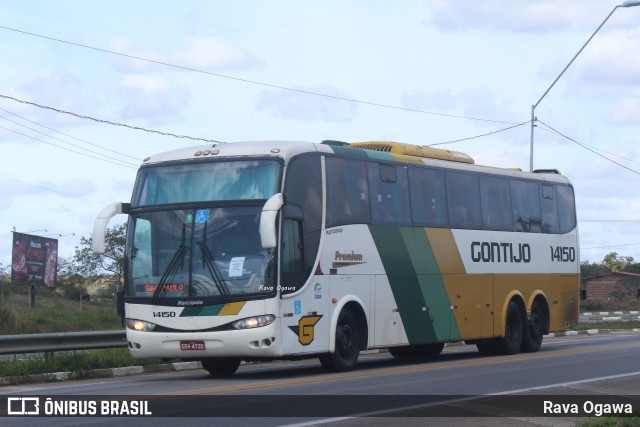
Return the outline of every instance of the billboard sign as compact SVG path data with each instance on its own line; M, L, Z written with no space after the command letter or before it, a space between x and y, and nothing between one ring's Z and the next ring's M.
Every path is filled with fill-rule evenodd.
M48 287L52 288L56 286L57 276L57 265L58 241L53 239L13 232L13 239L11 279L13 283Z

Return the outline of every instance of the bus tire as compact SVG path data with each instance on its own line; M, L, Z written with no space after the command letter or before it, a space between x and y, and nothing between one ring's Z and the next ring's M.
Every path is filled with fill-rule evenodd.
M236 372L239 367L241 360L237 358L210 358L208 359L204 359L200 361L203 368L205 370L212 376L226 376L231 375Z
M505 336L499 339L501 354L517 354L520 350L522 346L524 330L523 323L523 316L519 306L515 301L510 301L507 310L505 324Z
M391 355L396 358L403 358L424 359L436 357L441 353L444 347L444 343L432 343L430 344L425 344L410 346L390 347L388 350Z
M534 352L538 351L541 345L546 328L547 320L546 313L542 305L539 301L535 301L532 305L530 318L526 323L523 336L522 349L525 352Z
M360 350L361 334L357 321L353 314L348 310L342 310L338 318L335 336L335 352L322 354L319 358L324 369L330 372L343 372L353 370L356 365Z

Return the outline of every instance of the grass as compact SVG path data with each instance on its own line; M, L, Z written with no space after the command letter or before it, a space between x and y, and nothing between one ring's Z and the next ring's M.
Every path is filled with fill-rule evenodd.
M140 360L132 358L127 348L75 352L58 352L48 356L36 355L24 359L0 360L0 378L16 377L36 374L60 372L71 372L72 378L84 378L88 371L96 369L136 366L155 366L166 361L159 359L150 359Z
M121 320L117 313L115 298L105 298L99 301L75 301L64 298L61 294L42 289L37 289L35 308L29 308L28 286L2 284L2 300L0 304L0 335L71 332L122 329Z

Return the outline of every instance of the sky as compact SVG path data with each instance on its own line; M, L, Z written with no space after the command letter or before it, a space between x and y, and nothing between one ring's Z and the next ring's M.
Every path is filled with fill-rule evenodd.
M547 94L547 89L619 2L606 0L482 0L444 0L262 1L71 1L3 0L0 21L0 261L5 268L11 263L12 230L59 239L59 257L71 257L82 236L90 238L95 217L111 201L129 202L138 165L147 155L215 141L230 142L254 140L355 141L387 140L464 151L479 164L530 170L531 108L536 103L533 154L534 169L556 168L569 178L575 187L582 261L599 262L611 251L640 261L640 158L638 142L640 121L640 7L618 8ZM123 223L123 216L112 219L112 224Z

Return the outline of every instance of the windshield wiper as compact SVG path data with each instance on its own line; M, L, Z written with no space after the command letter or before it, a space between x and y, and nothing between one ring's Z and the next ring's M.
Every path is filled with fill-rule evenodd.
M185 244L185 227L183 223L183 226L181 242L160 279L152 297L152 300L155 301L162 291L162 289L169 277L174 275L178 268L182 269L184 266L184 255L186 247Z
M152 297L152 300L155 300L160 294L164 285L169 277L174 275L174 274L178 268L183 268L184 264L184 259L185 245L181 244L177 249L167 268L164 272Z
M203 256L203 266L206 266L216 287L220 293L222 295L226 298L229 294L229 290L225 280L221 276L219 271L215 264L215 260L212 254L205 241L204 240L198 243L198 244Z

